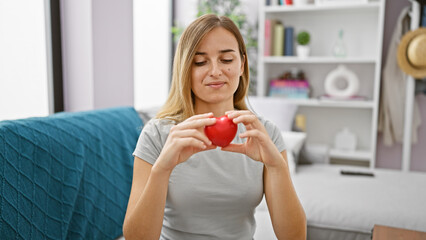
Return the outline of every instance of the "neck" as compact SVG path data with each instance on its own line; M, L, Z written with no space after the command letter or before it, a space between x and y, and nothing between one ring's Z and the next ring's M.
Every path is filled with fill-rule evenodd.
M213 113L214 117L219 117L225 115L225 112L228 111L234 110L233 98L231 101L222 102L218 103L209 103L200 101L196 101L195 104L195 114L201 114L211 112Z

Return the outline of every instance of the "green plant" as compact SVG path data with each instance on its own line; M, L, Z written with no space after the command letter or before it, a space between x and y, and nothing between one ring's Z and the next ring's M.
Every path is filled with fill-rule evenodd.
M308 45L310 41L310 34L306 31L303 31L299 32L297 36L297 40L298 44L303 45Z

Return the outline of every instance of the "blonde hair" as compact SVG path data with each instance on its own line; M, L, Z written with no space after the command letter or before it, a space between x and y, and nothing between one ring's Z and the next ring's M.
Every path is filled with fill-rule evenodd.
M232 20L225 16L217 16L213 14L207 14L198 18L188 26L182 34L176 49L173 66L172 85L166 102L156 116L156 118L165 118L173 120L177 122L181 122L195 114L194 107L194 96L192 92L191 77L191 71L193 63L193 59L197 48L204 36L213 29L217 27L223 27L234 35L238 43L241 60L244 61L244 71L240 78L238 87L234 95L234 107L239 110L248 110L245 100L248 93L249 83L249 70L247 60L247 54L245 44L238 27L234 24Z

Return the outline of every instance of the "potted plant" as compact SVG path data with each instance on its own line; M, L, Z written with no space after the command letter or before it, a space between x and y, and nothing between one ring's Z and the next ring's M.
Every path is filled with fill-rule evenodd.
M297 42L298 44L296 49L297 55L297 56L301 58L306 58L308 55L309 57L310 49L309 45L310 39L310 34L306 31L302 31L297 34Z

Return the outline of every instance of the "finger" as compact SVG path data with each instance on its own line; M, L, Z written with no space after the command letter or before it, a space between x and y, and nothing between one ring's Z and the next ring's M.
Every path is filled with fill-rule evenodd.
M247 110L240 110L236 111L229 111L225 113L228 117L228 118L232 119L242 115L253 114L251 111Z
M217 148L217 146L213 145L209 146L206 146L206 148L197 149L193 149L195 150L194 153L194 154L197 153L205 151L212 150Z
M242 144L229 144L228 146L220 148L222 149L220 150L231 152L240 153L245 154L245 146Z
M213 117L213 113L211 112L202 114L194 115L185 120L186 121L190 121L198 119Z
M227 111L226 110L225 115L228 115L236 111L237 110L229 110L231 111Z
M246 125L249 124L253 124L258 121L258 117L252 114L248 114L246 115L241 115L232 119L235 124L242 123Z
M264 136L263 132L259 131L261 130L255 129L251 129L253 130L247 130L247 131L240 134L239 135L240 138L246 138L251 137L256 138L260 140L264 140L265 136Z
M181 129L196 129L211 125L212 125L216 123L216 118L200 118L202 119L197 119L189 121L185 121L177 125Z
M217 148L217 146L212 144L213 145L206 145L208 146L204 149L202 150L205 151L215 149Z
M186 130L174 131L172 134L173 137L181 138L185 138L192 137L204 142L205 145L212 145L212 143L205 134L204 134L197 130L193 129L184 129Z
M243 123L245 126L247 130L256 129L264 129L264 127L257 116L250 112L250 113L237 116L231 120L236 124Z
M180 147L179 146L183 148L188 147L194 147L198 149L203 150L207 148L207 146L201 141L195 138L189 137L185 138L181 138L177 141L176 142L176 147Z

